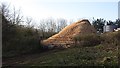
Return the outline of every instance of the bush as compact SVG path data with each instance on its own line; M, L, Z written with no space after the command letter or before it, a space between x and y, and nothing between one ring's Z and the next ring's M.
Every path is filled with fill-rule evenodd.
M89 34L81 35L82 34L78 35L75 37L74 38L76 44L74 45L87 46L94 46L100 44L102 41L102 37L101 39L100 35L94 34Z
M11 57L20 55L25 54L41 52L43 51L42 46L43 45L39 42L41 41L40 34L38 30L33 28L25 27L19 25L13 24L14 25L9 28L4 26L3 29L7 29L10 31L3 30L2 33L3 34L2 41L2 46L3 44L2 49L3 57ZM44 39L49 37L50 36L54 34L53 32L49 33L51 32L44 32L44 34L42 38ZM11 24L12 23L8 24L11 25Z
M111 32L102 34L101 37L104 41L102 42L105 44L114 44L118 45L120 40L120 31L116 32Z
M20 55L22 54L33 53L41 50L41 46L39 37L39 33L32 28L22 27L18 25L13 24L15 25L10 27L12 28L8 30L11 30L9 31L11 32L7 33L3 30L2 34L4 35L2 38L3 42L2 40L3 43L1 44L3 45L2 47L3 51L2 49L3 57L10 57ZM5 27L4 26L4 30L6 28L7 29L9 28Z

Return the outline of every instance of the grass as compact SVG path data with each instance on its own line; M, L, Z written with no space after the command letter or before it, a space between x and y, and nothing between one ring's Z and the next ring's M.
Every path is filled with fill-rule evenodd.
M34 54L34 56L30 57L32 55L28 55L28 58L26 59L22 59L18 61L15 62L19 62L14 64L14 65L25 66L82 66L80 65L85 66L83 65L88 66L117 66L118 64L118 50L116 49L117 47L115 45L96 45L98 46L90 47L84 47L80 48L76 47L67 49L59 50L53 50L46 52L45 52L38 54ZM116 48L110 50L108 50L114 46L115 47L116 47ZM27 57L26 55L25 57ZM5 65L7 65L6 63Z

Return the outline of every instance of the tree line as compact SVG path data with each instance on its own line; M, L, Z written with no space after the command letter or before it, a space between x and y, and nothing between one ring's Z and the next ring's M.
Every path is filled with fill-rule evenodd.
M92 24L98 32L103 33L103 27L106 25L104 24L109 25L116 25L117 28L120 28L120 19L119 18L115 20L117 21L110 21L112 20L107 21L104 19L100 18L98 19L94 19L92 22Z

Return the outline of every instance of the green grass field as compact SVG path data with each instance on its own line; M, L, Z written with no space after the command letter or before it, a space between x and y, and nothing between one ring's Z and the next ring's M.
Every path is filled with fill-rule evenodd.
M118 47L115 45L111 45L105 44L107 45L99 45L91 47L75 47L66 49L56 50L58 49L47 51L42 53L38 53L29 55L24 55L19 57L11 58L6 59L6 62L2 62L4 63L3 66L10 66L8 65L17 66L81 66L81 65L85 66L83 65L88 66L117 66L118 64Z

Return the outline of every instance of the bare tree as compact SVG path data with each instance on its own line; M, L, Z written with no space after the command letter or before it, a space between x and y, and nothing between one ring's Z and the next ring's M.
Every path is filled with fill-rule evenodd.
M68 25L72 24L74 21L72 18L70 21L69 19Z
M7 5L3 3L2 4L0 7L0 10L2 14L7 20L13 24L21 24L19 23L24 21L22 21L23 19L23 15L22 17L20 9L18 10L14 9L16 8L14 6L13 10L9 10L9 6L11 5ZM13 11L13 12L12 13L12 11Z
M18 24L19 25L22 21L23 23L23 15L22 17L20 9L18 10L14 9L16 8L14 6L13 11L13 13L11 15L11 19L13 24Z
M67 20L63 19L58 19L57 22L57 30L58 32L62 30L63 28L67 26Z
M27 26L27 27L31 28L32 27L31 22L32 24L32 18L30 17L26 17L25 22Z
M41 38L42 37L44 37L44 32L46 32L46 25L45 20L41 20L38 26Z
M10 7L8 6L7 5L2 3L0 7L0 12L2 15L3 16L8 20L10 20L10 16L9 18L10 14L9 15L10 12L8 8Z
M40 23L39 27L42 31L49 32L56 32L56 23L54 19L44 19L40 21Z
M44 20L41 20L38 26L39 30L43 32L44 31L45 33L46 29L46 24Z
M49 29L46 31L51 32L55 32L56 30L56 24L54 19L50 19L46 20L47 29Z
M45 19L41 20L39 26L37 27L41 30L39 31L46 32L58 32L62 30L63 28L67 26L67 20L63 19L60 19L56 20L49 18L51 19Z

